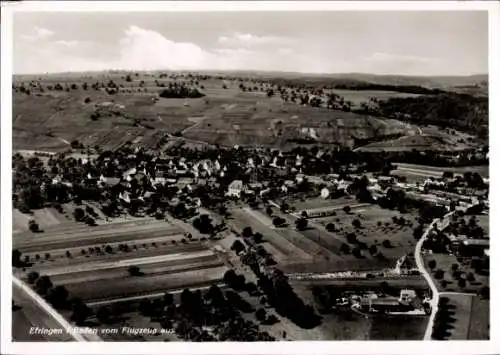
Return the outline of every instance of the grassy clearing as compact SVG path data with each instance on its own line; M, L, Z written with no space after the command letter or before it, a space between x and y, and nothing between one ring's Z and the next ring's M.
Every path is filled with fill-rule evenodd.
M421 95L417 94L405 93L391 91L363 90L354 90L334 89L332 91L341 96L346 100L353 102L353 104L358 105L364 102L368 102L372 98L380 99L385 100L394 97L417 97Z
M334 199L324 199L319 196L315 198L308 198L303 200L287 201L291 206L295 207L297 211L320 208L331 207L336 207L345 205L358 204L358 202L351 196Z
M443 279L439 280L434 279L437 287L440 292L466 292L476 294L481 287L489 284L489 276L477 274L473 269L469 267L469 261L465 260L462 264L458 261L455 255L441 254L426 254L424 257L424 261L426 268L430 271L428 267L428 263L431 259L436 261L436 267L434 270L440 269L444 271L444 275ZM457 281L453 277L452 264L459 264L459 270L463 271L466 275L470 273L474 275L475 281L466 281L466 285L462 290L458 285ZM444 288L442 281L446 280L446 285ZM431 270L430 274L434 277L434 274Z
M452 327L450 330L451 336L450 334L449 340L465 340L469 339L470 322L474 296L470 295L448 295L444 297L450 298L449 307L452 313Z
M394 260L412 251L415 245L415 240L412 235L412 227L396 225L392 218L394 217L398 218L403 217L413 225L415 217L411 214L402 214L397 211L383 209L377 206L367 206L348 214L342 211L338 211L337 216L316 219L316 221L325 226L332 222L335 226L337 231L341 236L347 233L355 233L358 240L365 243L369 246L374 245L389 259ZM383 240L389 240L392 247L386 248L382 246ZM354 220L359 220L361 224L361 228L357 229L352 224ZM365 251L365 255L370 258L369 253Z
M484 300L479 297L475 296L472 301L472 308L468 336L468 340L490 340L490 304L489 300Z
M129 242L142 239L163 237L171 235L178 235L181 231L177 228L165 222L148 224L138 223L134 227L134 223L121 225L110 225L91 227L82 224L55 232L47 231L43 233L28 233L16 235L13 241L13 245L25 253L34 252L52 249L59 249L77 247L82 247L87 245L123 242Z
M231 223L236 224L240 232L245 226L250 226L254 232L261 232L265 240L271 244L279 253L276 257L281 260L286 259L282 257L290 258L309 259L309 255L282 236L274 229L261 222L243 209L235 209L230 211L233 217L235 218L231 220ZM265 244L263 248L266 248Z
M38 224L41 230L45 230L58 225L63 224L67 224L70 220L53 208L42 208L44 209L35 210L32 214L28 214L22 213L17 209L13 209L13 233L17 233L29 230L29 220L35 220Z
M142 274L146 275L175 274L194 270L209 269L223 266L222 262L218 260L216 256L192 258L181 260L177 260L161 263L153 263L142 265L138 265ZM50 275L52 281L58 285L65 285L83 283L104 280L108 280L111 282L116 279L130 278L128 268L124 267L117 267L112 269L87 271L78 271L69 273L54 275Z

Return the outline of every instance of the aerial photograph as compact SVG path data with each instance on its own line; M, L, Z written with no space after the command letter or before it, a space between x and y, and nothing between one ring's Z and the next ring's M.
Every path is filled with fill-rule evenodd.
M416 340L421 341L490 340L488 11L412 11L54 12L15 12L12 17L12 113L12 251L12 324L12 342L223 342Z

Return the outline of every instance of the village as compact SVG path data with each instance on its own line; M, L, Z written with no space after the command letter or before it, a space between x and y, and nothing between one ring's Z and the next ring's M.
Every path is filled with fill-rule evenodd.
M145 253L143 258L128 262L130 276L143 278L148 287L134 290L120 286L112 292L97 287L100 276L92 276L97 285L86 290L64 278L67 288L96 304L122 302L118 295L136 296L148 290L151 296L162 288L205 287L229 279L228 273L239 269L249 281L255 277L265 294L270 295L260 280L286 277L294 288L318 287L328 294L332 284L337 285L328 302L314 296L324 313L350 311L363 317L376 316L427 317L431 315L433 292L423 280L413 253L414 240L422 237L426 224L450 214L488 216L488 180L477 173L458 174L447 171L404 170L398 165L383 161L375 166L340 164L322 174L313 174L308 170L325 164L337 153L313 149L302 154L268 150L249 150L240 147L196 150L179 147L160 153L152 153L131 145L112 151L72 149L64 153L20 152L13 156L14 192L13 200L18 214L31 215L18 238L19 257L26 278L34 277L30 270L41 268L56 275L73 271L73 278L85 275L61 265L80 263L79 249L61 249L76 246L75 242L52 239L47 233L66 233L42 218L37 218L37 209L48 209L65 216L68 233L73 228L76 236L87 227L95 242L77 242L83 246L96 244L80 254L99 260L122 258L128 253ZM424 260L446 253L464 260L489 258L489 240L486 232L476 223L474 229L460 229L455 218L443 220L438 229L430 231L424 243ZM177 271L185 281L169 279L154 286L148 280L151 271L170 268L167 253L193 249L190 257L200 270L207 266L205 280L189 275L188 263ZM307 328L316 326L310 309L300 301L304 309L293 322ZM149 239L138 239L140 219L150 220L151 232L139 238L150 237L153 250L146 251ZM126 222L137 243L144 241L142 252L139 244L130 245L119 233L122 224ZM114 227L115 236L106 243L104 231ZM49 244L41 244L45 239L57 249L40 257ZM181 236L168 252L164 245L177 235ZM484 292L467 277L474 292ZM280 314L287 314L290 310L282 310L270 299ZM69 221L74 219L81 227L69 227ZM376 240L381 230L388 239ZM373 219L387 214L385 222ZM412 230L412 214L418 223ZM478 275L475 279L487 282L486 278ZM164 220L169 227L160 227ZM466 287L459 281L460 290ZM335 216L343 214L342 220Z

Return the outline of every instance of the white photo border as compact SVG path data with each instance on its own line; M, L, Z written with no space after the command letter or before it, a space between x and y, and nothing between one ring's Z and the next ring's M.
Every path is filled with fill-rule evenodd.
M493 301L490 306L490 341L339 341L228 343L149 342L91 343L33 343L11 342L11 292L12 282L11 267L12 203L11 199L12 185L11 159L12 151L12 52L13 38L12 34L13 14L17 12L50 12L54 11L97 12L198 11L368 11L466 11L481 10L489 12L489 67L490 131L493 138L490 143L490 176L491 186L490 221L499 211L500 191L496 184L499 177L494 167L499 157L499 143L494 140L495 134L500 134L500 92L499 88L500 40L499 32L500 7L497 1L297 1L214 1L175 1L171 2L155 1L24 1L26 2L2 3L1 22L1 137L1 251L1 354L165 354L264 354L393 354L447 353L458 354L491 354L500 353L500 307ZM492 295L500 295L497 264L492 263L491 274L495 277L491 281ZM494 222L490 224L490 235L497 236L500 229ZM491 251L500 249L500 241L491 240Z

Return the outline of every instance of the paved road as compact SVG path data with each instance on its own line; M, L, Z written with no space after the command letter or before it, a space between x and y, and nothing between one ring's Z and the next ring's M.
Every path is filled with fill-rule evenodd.
M426 239L429 233L437 223L440 230L446 228L449 224L449 217L455 212L448 212L443 218L441 223L439 219L435 219L428 227L415 247L415 251L414 255L417 266L419 270L422 275L426 280L430 287L432 292L432 297L430 303L431 309L431 313L425 333L424 340L431 340L433 327L435 318L438 310L438 303L440 295L445 294L443 293L440 294L432 277L427 270L424 263L421 251L423 243Z
M61 325L56 320L51 317L47 316L43 309L42 309L15 283L13 283L12 292L12 298L17 307L12 313L12 340L15 341L27 342L50 341L61 342L72 341L76 340L69 334L68 334L63 330L62 334L43 335L41 334L30 334L30 329L33 327L37 327L49 329L62 329Z
M47 328L56 328L63 329L63 333L65 333L67 329L71 329L75 327L67 321L64 317L53 308L40 296L21 280L15 276L13 276L13 293L16 292L17 297L23 297L22 301L27 311L31 310L30 314L37 314L36 326ZM76 341L86 342L89 341L103 341L99 336L90 334L80 334L77 332L70 332L72 338ZM60 337L65 337L61 333Z

